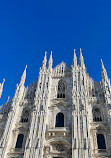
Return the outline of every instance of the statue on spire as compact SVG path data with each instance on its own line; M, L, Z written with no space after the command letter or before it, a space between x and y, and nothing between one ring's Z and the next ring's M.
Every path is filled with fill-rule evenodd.
M5 80L6 79L3 79L3 83L1 84L0 82L0 99L3 91L3 87Z
M51 50L50 58L48 64L48 68L52 68L53 61L52 56L52 52Z
M80 56L79 60L79 64L82 68L84 65L84 59L82 53L82 49L80 47Z
M45 54L44 59L42 63L42 68L45 68L47 63L47 52L45 50Z
M73 60L73 67L77 67L77 57L75 52L77 51L74 49L74 53Z

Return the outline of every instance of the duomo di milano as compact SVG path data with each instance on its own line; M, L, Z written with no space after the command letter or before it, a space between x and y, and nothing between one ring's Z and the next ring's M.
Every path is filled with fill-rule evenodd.
M52 68L53 61L51 53L47 68L47 60L46 53L43 61L42 66L40 69L38 81L32 83L30 86L26 87L24 85L26 77L26 67L24 71L19 84L17 85L15 93L13 98L5 103L2 107L0 113L0 158L111 158L111 88L110 81L107 75L107 73L102 61L101 60L102 71L102 83L98 83L91 78L86 71L83 56L80 48L80 53L79 64L77 64L77 59L75 51L74 52L73 63L71 67L63 62L58 65L54 68ZM0 84L0 93L2 94L3 87L4 81L3 84Z

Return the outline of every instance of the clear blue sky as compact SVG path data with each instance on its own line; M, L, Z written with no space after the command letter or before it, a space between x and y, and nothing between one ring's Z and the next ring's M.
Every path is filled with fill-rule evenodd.
M79 59L79 48L82 48L84 58L87 71L91 77L98 81L102 80L101 79L101 66L100 59L102 58L108 73L108 75L111 79L111 13L111 0L66 0L29 0L1 0L0 3L0 83L4 77L6 79L3 94L0 101L0 105L6 101L8 96L13 96L16 88L16 84L19 83L22 74L26 64L28 65L27 74L26 86L35 81L38 77L39 67L41 66L45 51L47 50L49 59L51 49L53 52L53 66L55 66L62 61L66 62L68 65L72 65L73 53L73 49L76 49L77 56Z

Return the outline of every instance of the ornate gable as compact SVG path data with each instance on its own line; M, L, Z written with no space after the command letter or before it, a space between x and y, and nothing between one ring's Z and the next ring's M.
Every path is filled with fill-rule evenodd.
M54 68L52 73L52 77L58 77L71 76L71 67L66 64L67 63L62 62Z

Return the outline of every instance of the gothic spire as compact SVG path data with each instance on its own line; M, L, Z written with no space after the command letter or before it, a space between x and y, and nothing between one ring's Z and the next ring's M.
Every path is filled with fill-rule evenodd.
M3 87L5 80L4 78L2 84L0 82L0 99L3 91Z
M82 53L82 49L80 47L80 56L79 60L79 64L82 68L84 65L84 59Z
M107 80L108 80L108 78L106 70L103 63L103 62L101 58L101 67L102 79Z
M74 52L73 61L73 67L77 67L77 57L75 52L76 50L74 48Z
M15 94L13 100L17 99L15 98L21 99L21 98L23 94L24 89L24 85L26 77L26 73L27 65L26 65L25 69L21 77L20 83L16 85L16 89Z
M45 54L44 59L42 63L42 68L45 68L47 63L47 52L45 50Z
M101 67L103 72L106 72L106 70L103 63L102 58L101 61Z
M22 75L19 86L20 86L24 85L26 77L26 73L27 65L26 65L25 69Z
M52 68L53 61L52 56L52 50L51 52L48 64L48 68Z

